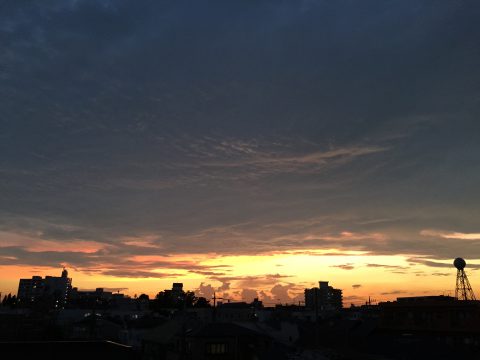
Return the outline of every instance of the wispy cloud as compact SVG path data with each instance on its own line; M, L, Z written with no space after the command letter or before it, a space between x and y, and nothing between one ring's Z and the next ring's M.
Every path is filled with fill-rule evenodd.
M453 260L452 260L448 262L442 262L429 259L425 258L409 258L408 261L409 262L413 264L421 264L429 267L442 268L450 268L453 272L454 267L453 264ZM480 269L480 264L474 264L468 263L467 266L468 267L472 269Z
M147 271L128 269L124 269L120 270L110 270L102 271L101 274L104 275L117 277L128 278L148 278L169 279L173 279L183 275L178 273L161 273L153 271Z
M393 290L391 291L386 292L382 292L379 294L384 295L396 295L405 294L408 292L405 290Z
M396 270L408 269L408 267L404 266L381 264L369 263L365 265L368 267L375 268L382 268Z
M434 237L438 237L446 239L471 240L480 240L480 233L471 233L453 232L437 230L423 230L419 233L424 236Z
M331 265L330 267L338 268L344 270L354 270L355 268L356 267L352 264L341 264L339 265Z

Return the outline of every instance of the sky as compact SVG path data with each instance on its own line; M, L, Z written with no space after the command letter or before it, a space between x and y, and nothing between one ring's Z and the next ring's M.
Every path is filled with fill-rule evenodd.
M258 297L267 304L303 301L303 291L323 280L344 291L344 305L364 302L369 296L380 301L415 295L454 294L455 280L454 257L465 257L472 287L480 292L480 120L480 5L478 1L374 0L245 0L241 1L129 0L0 0L0 293L16 293L19 277L59 274L66 265L75 285L84 290L99 287L118 289L129 294L155 294L179 281L202 297L216 295L237 301Z

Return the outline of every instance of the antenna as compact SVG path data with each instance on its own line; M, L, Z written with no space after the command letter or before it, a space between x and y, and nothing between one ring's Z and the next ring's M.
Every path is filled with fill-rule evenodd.
M466 266L466 261L462 258L456 258L453 263L453 264L457 269L456 287L455 294L455 298L458 300L476 300L476 298L464 269Z

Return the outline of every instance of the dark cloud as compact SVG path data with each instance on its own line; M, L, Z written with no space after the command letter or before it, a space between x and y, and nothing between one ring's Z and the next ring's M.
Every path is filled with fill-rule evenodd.
M1 265L57 266L65 263L85 271L100 269L113 276L154 276L152 268L190 271L212 279L229 278L226 269L186 262L143 261L138 269L129 256L191 254L254 254L319 249L357 250L380 255L405 254L421 257L411 263L437 267L448 267L435 261L454 258L459 250L477 260L480 256L478 244L451 235L478 234L480 172L478 166L478 119L480 8L476 2L428 1L350 2L314 1L159 1L55 0L46 4L35 2L5 2L0 5L0 81L0 223ZM61 251L31 249L32 244L56 243ZM90 253L82 252L82 241L94 242L98 248ZM275 277L251 280L273 287ZM425 229L449 229L425 237ZM401 271L407 269L379 264L379 268Z
M419 264L424 265L429 267L444 268L448 268L452 269L452 273L456 272L456 270L453 265L453 260L451 263L447 263L429 260L430 259L420 258L409 258L408 261L413 264ZM468 263L467 267L472 269L472 270L476 269L480 269L480 265L478 264L472 264Z
M354 289L357 289L361 287L363 285L359 284L356 284L352 285L353 290Z
M432 276L443 276L441 277L445 276L452 277L452 273L444 273L434 272L436 273L431 273Z
M345 270L353 270L356 268L351 264L343 264L339 265L332 265L331 267L339 268Z
M393 265L381 264L369 263L365 266L375 268L382 268L395 270L408 269L408 267Z
M222 272L211 271L197 270L192 270L190 272L206 276L208 277L215 276L215 277L222 276L226 275L226 273Z
M101 274L103 275L119 277L138 278L157 278L161 279L170 278L174 278L182 275L181 274L169 273L161 273L150 271L145 271L129 269L123 270L110 270L102 271Z
M407 293L407 291L403 290L393 290L391 291L379 293L382 295L398 295Z

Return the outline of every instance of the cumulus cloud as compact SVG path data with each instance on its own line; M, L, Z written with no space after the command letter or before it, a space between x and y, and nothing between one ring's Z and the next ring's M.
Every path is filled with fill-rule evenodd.
M215 287L210 284L206 284L202 281L199 286L195 291L195 293L199 296L205 297L205 298L209 299L213 297L215 293L219 294L219 293L224 295L221 296L228 298L228 294L227 292L230 288L230 283L226 282L221 285L222 286L216 287Z
M265 284L260 285L252 284L251 285L259 286L255 288L251 287L246 287L242 288L245 284L241 282L236 282L229 288L234 290L232 293L233 299L246 301L249 302L256 298L258 298L267 305L272 305L278 303L293 303L302 302L304 299L304 287L290 283L283 284L277 283L270 288ZM215 289L212 285L202 283L196 291L197 295L204 294L212 294ZM224 291L222 296L226 299L229 298L229 293L225 292ZM217 288L216 291L219 292L221 288Z
M226 281L225 282L224 281L220 287L218 287L217 291L224 292L230 289L230 285L231 283Z
M276 274L255 275L241 276L213 276L209 278L222 282L221 288L228 286L229 287L231 282L235 282L236 286L240 288L253 287L261 287L270 286L274 284L278 283L279 280L286 279L293 276L289 275L280 274L276 273Z
M258 298L258 294L256 290L252 289L243 289L240 294L241 298L242 299L247 302L249 302L253 301L254 298Z
M263 290L262 289L259 293L261 301L262 301L267 304L265 305L270 305L276 303L278 303L278 301L275 301L275 300L272 296L268 294Z
M290 284L276 284L270 291L272 297L282 302L291 302L295 303L299 301L304 301L304 296L303 291L304 289L294 284L288 283Z
M203 282L201 283L200 283L199 287L195 292L197 296L205 297L207 299L212 299L215 292L215 289L209 284L204 284Z
M274 297L281 300L281 301L285 301L287 298L289 301L290 297L289 292L290 287L279 284L278 284L274 286L270 291Z

